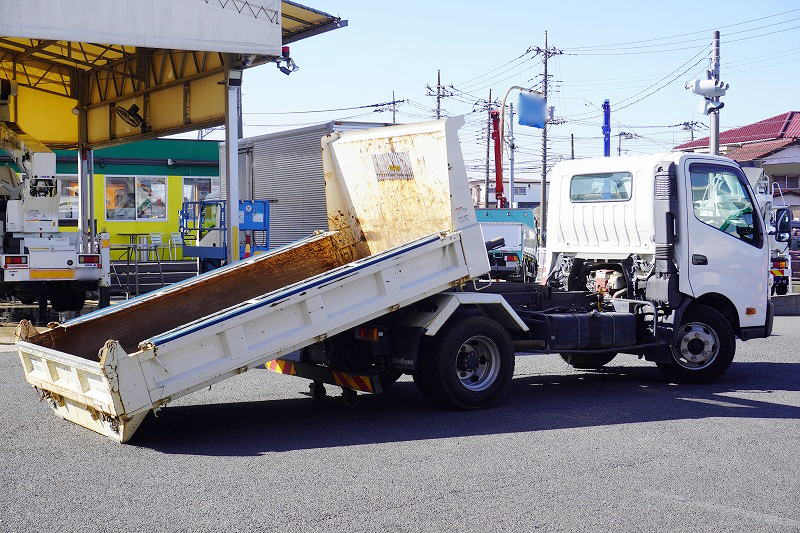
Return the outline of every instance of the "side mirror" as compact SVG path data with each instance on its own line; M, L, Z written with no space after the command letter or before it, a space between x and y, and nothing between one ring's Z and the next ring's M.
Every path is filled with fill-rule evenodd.
M775 210L775 234L790 234L791 216L791 211L787 208L780 208ZM788 236L786 240L780 240L776 238L780 242L788 242Z
M778 242L789 242L790 240L790 233L786 232L777 232L775 236L775 240Z

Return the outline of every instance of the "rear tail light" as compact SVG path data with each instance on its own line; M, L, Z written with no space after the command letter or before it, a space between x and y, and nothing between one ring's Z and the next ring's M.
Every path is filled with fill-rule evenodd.
M78 261L79 265L96 267L100 269L101 263L101 259L100 255L92 254L90 255L78 255Z
M518 261L518 257L515 255L506 255L505 258L506 261Z
M772 266L773 264L773 268L787 268L788 266L787 261L773 261Z
M4 258L4 266L7 268L26 268L28 265L28 256L24 255L6 255Z
M362 326L357 328L356 329L356 339L359 340L373 342L377 342L383 337L384 333L382 329L378 327L372 326Z

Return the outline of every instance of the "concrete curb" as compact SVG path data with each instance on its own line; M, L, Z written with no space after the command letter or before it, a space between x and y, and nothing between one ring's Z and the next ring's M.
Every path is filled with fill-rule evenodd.
M776 316L800 316L800 294L789 294L791 295L778 296L774 296L770 299L773 303Z

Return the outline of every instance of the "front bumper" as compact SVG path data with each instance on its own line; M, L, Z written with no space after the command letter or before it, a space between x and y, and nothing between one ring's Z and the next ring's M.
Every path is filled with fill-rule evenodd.
M764 338L768 337L772 334L774 318L774 306L772 301L767 301L767 314L765 324L764 326L746 327L741 328L740 338L744 341L756 338Z

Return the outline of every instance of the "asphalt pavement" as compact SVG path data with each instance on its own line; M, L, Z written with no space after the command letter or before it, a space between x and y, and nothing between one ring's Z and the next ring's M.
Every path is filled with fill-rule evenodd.
M94 433L56 418L25 382L15 352L0 353L0 510L0 531L275 532L347 532L701 531L782 532L800 530L800 318L778 317L773 338L739 343L736 360L727 374L714 385L672 385L650 364L622 354L599 373L574 371L555 356L518 357L516 376L503 405L474 413L447 411L428 405L407 376L384 395L362 397L358 409L345 408L335 396L316 403L307 396L307 381L257 369L174 402L157 417L148 418L129 445L117 445Z

